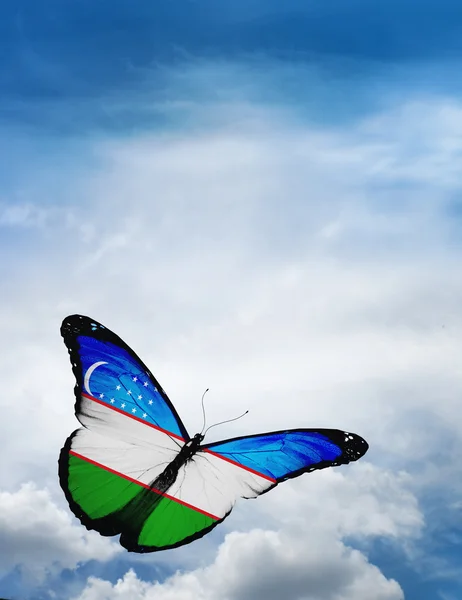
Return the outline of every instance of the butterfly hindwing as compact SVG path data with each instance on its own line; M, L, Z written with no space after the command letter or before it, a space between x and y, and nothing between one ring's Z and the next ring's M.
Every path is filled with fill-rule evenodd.
M148 429L154 434L150 440L148 435L144 435L144 443L138 444L105 436L85 428L77 430L67 441L60 458L60 475L61 483L73 512L88 529L94 529L103 535L113 536L120 534L120 542L126 549L136 552L149 552L175 547L202 536L219 523L218 519L181 500L182 492L175 498L167 491L163 492L150 486L179 452L169 436L162 439L162 434L144 424L134 421L134 425ZM185 475L180 471L177 482Z

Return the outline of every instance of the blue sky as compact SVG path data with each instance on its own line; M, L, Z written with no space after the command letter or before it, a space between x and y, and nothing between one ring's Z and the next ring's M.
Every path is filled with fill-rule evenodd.
M394 2L378 0L372 4L361 1L303 2L237 2L218 5L210 1L185 1L149 3L141 0L131 2L49 1L44 8L31 0L17 3L3 3L1 30L1 66L0 91L2 98L1 116L3 123L19 122L25 125L44 125L51 129L51 123L43 120L43 113L53 105L54 125L63 131L95 126L95 122L115 132L121 121L101 113L98 101L109 96L132 95L149 79L149 91L164 100L166 70L199 61L249 61L260 72L259 61L278 58L285 63L326 67L327 71L364 89L364 77L387 76L401 64L412 66L415 73L422 62L437 61L440 67L456 59L461 47L459 5L454 0L415 2ZM70 123L55 110L57 106L76 122ZM132 115L131 119L143 127L143 114ZM294 96L304 83L292 82ZM270 98L280 90L267 90Z
M459 564L462 557L460 461L462 446L460 343L460 317L462 94L459 84L462 14L457 1L358 1L215 2L211 0L127 1L49 0L45 6L22 0L0 5L0 318L5 417L0 425L8 466L0 471L0 595L10 598L93 600L137 598L162 600L191 592L195 600L263 598L269 593L257 577L225 578L246 559L256 574L272 566L275 590L285 585L287 600L298 600L301 588L318 600L364 598L375 600L455 600L462 592ZM251 408L246 419L223 428L223 437L285 427L320 426L347 428L364 436L371 445L363 464L299 478L253 502L240 501L224 525L188 548L141 557L122 552L116 542L88 533L72 516L57 482L56 463L63 441L78 426L73 413L73 379L59 331L62 318L74 312L92 315L122 336L154 371L192 431L201 424L200 396L210 386L210 418L217 421Z

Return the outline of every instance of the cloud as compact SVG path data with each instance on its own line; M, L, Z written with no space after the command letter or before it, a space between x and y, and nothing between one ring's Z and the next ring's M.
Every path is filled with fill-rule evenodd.
M144 600L156 599L163 600L242 600L249 598L275 600L283 597L289 600L351 600L361 597L373 597L379 600L402 600L404 596L398 584L385 578L376 567L368 564L363 555L356 551L319 539L314 555L308 554L306 546L273 532L257 530L246 534L229 534L220 548L216 562L207 570L175 576L162 584L154 585L138 580L133 570L129 571L114 585L96 578L90 578L88 586L77 600L108 600L112 598L129 599L136 597ZM325 553L330 556L327 562Z
M362 434L372 445L366 459L379 467L409 472L412 492L397 493L408 477L375 476L365 464L354 470L372 485L358 511L354 483L323 489L324 476L298 479L291 501L319 515L320 505L332 503L331 496L343 495L349 502L339 507L341 522L329 515L316 535L324 552L332 554L345 578L330 593L354 594L348 586L366 586L370 577L393 599L401 592L343 540L345 536L385 536L402 542L422 526L415 508L403 510L413 493L419 500L431 488L458 493L462 422L458 405L462 388L458 363L461 332L460 229L457 202L461 181L458 173L460 105L445 98L413 98L354 123L327 128L307 122L299 114L238 102L230 109L216 104L214 125L199 133L192 127L175 133L151 132L121 140L90 139L77 169L60 169L59 186L54 178L55 166L38 180L25 166L22 179L39 198L52 198L61 209L41 227L29 228L19 261L9 255L19 227L5 228L2 273L7 273L0 301L0 369L6 418L0 424L4 453L12 458L0 473L2 489L11 496L22 482L33 480L39 490L46 484L59 510L69 513L56 480L56 460L65 438L78 426L73 414L73 375L58 329L63 317L75 311L91 315L121 335L152 369L169 394L192 433L201 425L200 397L206 386L212 389L206 400L209 423L251 410L247 418L216 431L217 437L299 426L339 427ZM232 513L213 540L236 527L247 533L258 518L260 528L248 538L250 544L261 544L275 561L281 549L302 543L275 523L285 519L279 504L285 485ZM205 585L193 547L158 559L190 565L201 594ZM223 547L236 562L245 537L231 535ZM197 124L202 107L192 102L190 120ZM83 540L66 563L85 555ZM210 574L220 573L220 564L210 560ZM52 535L50 555L56 556L58 542ZM293 556L286 568L301 571ZM316 561L310 545L304 551ZM353 466L344 472L348 482Z
M25 204L8 205L2 206L0 203L0 227L22 228L44 227L53 215L54 210L46 209L30 203Z
M403 105L350 128L326 132L290 119L273 121L264 109L248 129L227 126L199 135L147 135L118 143L109 140L90 147L99 169L80 169L78 180L70 171L68 184L55 190L56 203L72 188L79 193L48 226L28 238L25 261L13 273L2 295L2 316L4 359L1 369L12 422L27 421L38 454L50 451L40 447L38 423L57 449L74 425L70 405L62 401L74 384L58 332L62 317L74 311L90 314L118 332L148 362L192 428L200 424L200 393L209 385L213 390L208 402L209 418L215 421L251 407L250 415L238 425L246 431L299 424L333 424L360 432L385 448L392 432L385 426L398 418L405 392L407 409L438 410L448 425L454 427L459 385L455 378L460 287L455 272L459 250L448 237L455 224L446 215L460 184L452 169L459 150L450 123L458 124L459 107L444 101ZM7 435L7 445L26 461L27 443ZM444 401L434 407L434 390L453 381ZM394 158L407 134L408 151L400 156L398 171ZM434 387L422 389L417 382L432 376ZM24 412L17 398L36 398ZM41 192L51 197L51 182ZM42 464L50 464L51 455L42 456ZM273 406L270 414L263 409L268 401ZM234 433L236 423L222 430ZM415 121L427 124L421 132ZM442 156L434 147L448 149ZM384 201L393 195L393 207ZM18 381L17 364L23 374Z
M121 549L107 539L87 530L75 523L67 511L62 510L53 501L47 489L39 489L32 482L23 485L15 492L0 491L0 575L4 575L15 567L19 567L25 575L40 581L50 572L58 572L66 568L74 568L81 562L93 559L104 561L111 560Z
M342 542L344 535L353 534L364 537L393 535L399 537L400 543L418 534L423 523L416 501L408 489L406 478L387 473L366 464L363 468L353 469L351 473L327 472L325 477L310 478L283 485L272 497L268 496L267 514L278 515L274 520L275 530L256 528L246 532L234 532L227 534L212 564L187 572L179 572L161 583L151 583L138 579L134 570L130 570L114 584L104 580L90 577L86 589L79 595L78 600L105 600L111 598L132 598L168 600L178 599L185 600L243 600L247 598L275 600L283 597L289 600L349 600L372 597L376 600L400 600L405 597L397 582L386 578L375 566L370 564L364 554Z

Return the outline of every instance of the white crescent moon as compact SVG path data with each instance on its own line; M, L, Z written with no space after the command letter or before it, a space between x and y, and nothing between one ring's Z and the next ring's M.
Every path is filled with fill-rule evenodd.
M89 395L93 395L90 388L90 378L93 372L96 368L100 366L109 363L102 361L98 362L96 362L91 365L86 372L84 379L84 387L86 391Z

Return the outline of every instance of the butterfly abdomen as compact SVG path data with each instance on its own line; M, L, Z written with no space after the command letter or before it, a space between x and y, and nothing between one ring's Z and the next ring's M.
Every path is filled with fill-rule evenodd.
M155 490L161 493L165 493L175 482L181 467L188 462L197 451L199 444L199 442L194 439L184 444L177 456L167 466L164 470L150 485L150 490Z

